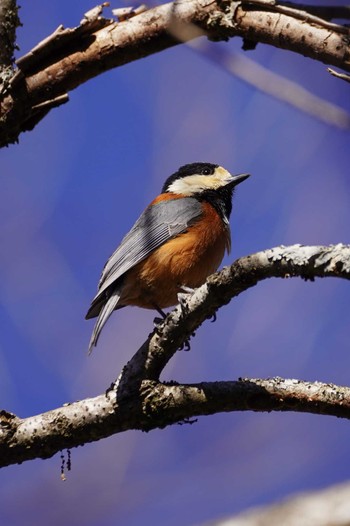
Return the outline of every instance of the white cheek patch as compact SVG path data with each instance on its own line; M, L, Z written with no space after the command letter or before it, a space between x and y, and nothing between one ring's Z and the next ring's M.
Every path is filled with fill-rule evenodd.
M192 175L182 178L178 179L173 182L168 189L169 192L179 193L183 195L192 195L199 192L203 191L207 186L205 183L205 179L209 176Z
M188 196L208 190L215 190L229 183L231 178L230 174L225 170L223 168L221 172L217 170L212 176L200 175L192 175L175 180L169 187L168 190L170 192L177 193Z

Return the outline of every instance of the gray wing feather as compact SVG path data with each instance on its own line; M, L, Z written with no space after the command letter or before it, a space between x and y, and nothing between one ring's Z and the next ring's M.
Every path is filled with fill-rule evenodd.
M114 282L126 272L148 256L152 252L157 248L173 237L182 233L201 216L201 203L192 197L172 200L162 201L154 205L150 205L143 213L130 231L123 239L120 245L109 259L104 268L102 274L99 284L99 294L105 290Z
M120 245L107 262L103 270L99 285L99 289L85 318L98 316L89 345L89 354L97 343L101 331L114 309L118 308L118 303L120 299L120 291L117 280L133 267L148 256L152 252L168 240L186 231L189 226L198 220L202 213L200 202L193 198L186 198L163 201L148 207L143 213L130 231L123 239ZM107 294L105 292L108 288L110 289Z
M111 315L117 304L120 298L120 296L117 290L114 290L111 295L107 301L103 306L98 316L98 318L95 324L92 335L90 340L88 354L91 354L93 347L96 346L102 329Z

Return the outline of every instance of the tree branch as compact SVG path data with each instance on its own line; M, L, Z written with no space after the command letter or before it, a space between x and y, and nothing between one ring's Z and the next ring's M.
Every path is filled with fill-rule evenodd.
M347 82L350 82L350 75L344 74L346 73L341 73L337 72L331 68L327 68L328 72L332 75L343 80Z
M164 4L120 22L103 18L99 15L104 4L86 14L80 26L72 29L65 29L61 26L47 39L18 61L19 73L13 77L10 94L3 99L1 106L0 146L16 141L20 133L28 128L28 122L32 122L32 108L49 100L55 100L89 79L107 70L150 55L180 43L173 35L180 28L190 27L185 39L191 40L199 35L190 28L197 25L212 40L225 40L239 35L247 42L261 42L300 53L316 60L350 71L349 31L347 27L329 22L299 10L297 4L288 4L281 13L275 4L264 0L229 2L225 0L180 0L175 3Z
M219 45L214 47L202 39L198 39L186 44L219 67L264 93L293 107L329 125L344 129L349 129L350 125L350 114L340 107L319 97L299 84L288 79L274 72L249 58L248 56L241 53L235 53ZM350 76L336 72L328 67L329 72L338 78L350 82Z
M175 308L157 328L125 368L124 375L128 382L136 376L157 381L162 371L175 352L188 340L194 332L205 320L214 316L216 311L231 300L258 283L268 278L277 277L283 278L300 277L305 280L313 280L317 277L337 277L350 280L350 245L337 244L326 247L322 246L305 246L297 244L288 247L282 246L256 253L239 259L231 265L210 276L204 284L188 297L186 304ZM127 374L130 366L130 378Z
M347 20L350 19L350 6L323 5L299 4L298 2L298 8L302 11L313 14L320 18L327 20L338 19L343 19ZM281 5L292 7L296 5L290 2L280 2Z
M97 397L69 404L57 409L30 418L22 419L4 411L0 412L0 468L13 464L36 458L49 458L62 449L68 449L107 437L127 430L136 429L146 431L185 421L194 417L224 412L243 411L284 411L303 412L350 418L350 388L321 383L277 378L268 379L242 379L230 382L206 382L188 385L175 385L146 381L141 382L139 393L131 393L120 403L115 391L111 390Z
M332 415L350 419L350 388L315 382L311 383L277 378L264 380L246 379L230 382L210 382L186 385L159 383L159 376L171 357L201 323L234 297L268 277L284 277L297 276L307 279L332 276L350 279L350 246L340 245L325 247L295 245L288 247L281 246L238 259L234 264L209 277L206 283L190 295L183 306L175 308L153 332L125 367L116 382L103 395L70 404L37 416L21 419L6 411L0 411L0 467L36 458L48 458L60 450L73 447L131 429L150 430L183 421L195 416L212 414L220 412L249 410L260 411L293 411Z

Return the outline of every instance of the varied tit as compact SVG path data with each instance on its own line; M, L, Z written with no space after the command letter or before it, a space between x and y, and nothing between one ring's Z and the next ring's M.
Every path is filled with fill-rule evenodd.
M178 294L200 286L210 274L216 271L223 258L225 251L229 252L231 245L229 219L232 208L233 188L250 176L246 174L233 176L220 165L208 163L194 163L183 166L166 180L161 193L148 206L107 262L103 270L96 295L85 318L88 319L98 317L90 342L89 351L96 345L102 329L113 311L126 306L135 306L156 310L164 317L162 309L178 304Z

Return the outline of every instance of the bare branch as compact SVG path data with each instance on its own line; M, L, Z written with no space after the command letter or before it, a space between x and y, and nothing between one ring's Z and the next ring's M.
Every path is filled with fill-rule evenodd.
M269 10L279 13L289 15L305 22L314 24L314 23L331 30L348 35L349 31L347 27L332 23L327 21L323 15L322 17L320 9L310 9L310 6L295 4L291 2L285 2L275 3L275 1L265 0L245 0L242 4L261 6L267 6ZM348 16L348 11L344 11ZM334 10L332 13L334 19ZM327 13L330 13L329 9Z
M157 327L125 367L117 381L103 394L97 397L73 403L37 416L21 419L5 411L0 412L0 467L35 458L46 458L65 448L69 448L93 441L130 429L148 430L168 425L195 416L213 414L218 412L250 410L259 411L296 411L331 415L350 419L350 388L315 382L311 383L277 378L265 380L245 379L234 382L218 382L187 385L163 384L157 379L171 357L190 335L204 320L232 298L268 277L282 277L297 276L307 279L332 276L350 279L350 246L340 245L325 247L295 246L279 247L239 259L231 266L209 277L206 283L192 294L184 306L175 308L161 325Z
M337 19L350 19L350 6L323 5L299 4L298 2L298 8L302 11L313 14L320 18L328 20ZM280 2L280 4L285 6L292 7L296 5L291 2Z
M323 99L296 83L275 73L252 60L245 55L231 52L228 51L221 46L213 47L203 40L195 40L186 44L197 51L203 56L233 75L263 92L329 125L345 129L350 128L350 114L342 108ZM344 80L350 79L349 75L337 73L328 68L330 73Z
M342 73L337 72L331 68L327 68L328 72L332 75L343 80L347 82L350 82L350 75L349 75Z
M197 26L212 40L226 40L235 36L242 36L246 41L266 43L284 49L288 49L350 72L350 47L347 37L349 30L344 26L333 24L331 28L324 19L318 17L309 23L296 4L289 4L287 12L278 12L274 2L230 2L198 0L180 0L175 3L165 4L122 21L118 22L102 18L99 14L101 7L85 18L78 28L68 29L58 28L55 33L17 62L23 76L17 76L10 94L3 99L1 106L2 128L0 132L0 146L18 140L18 136L26 127L26 122L31 119L32 108L67 93L89 79L107 70L147 56L180 43L172 34L174 28L185 27L189 24ZM189 30L187 38L192 39L198 36Z
M145 398L145 408L149 417L159 420L158 425L163 426L193 417L221 412L244 411L248 410L257 411L291 411L330 415L350 419L350 388L317 382L307 382L291 379L278 378L252 379L246 378L229 382L203 382L199 384L185 385L150 384L151 390Z
M70 448L107 437L127 430L136 429L147 431L180 422L196 416L209 415L221 412L244 411L292 411L335 416L350 419L350 388L342 387L316 382L304 382L297 380L286 380L279 378L264 379L242 379L230 382L210 382L188 385L172 385L146 381L142 382L138 391L130 390L121 396L113 389L97 397L66 405L58 409L25 419L21 419L4 411L0 413L0 468L36 458L49 458L62 449Z
M276 99L286 103L324 122L329 125L345 129L350 127L350 114L338 106L327 101L317 96L296 83L275 73L252 60L243 54L234 53L225 49L223 45L214 47L204 40L196 38L207 34L192 23L185 26L173 25L170 32L175 38L206 58L229 73ZM343 79L346 75L336 74ZM328 71L333 72L329 67Z
M330 247L293 245L286 247L282 246L256 253L239 259L230 266L210 276L205 283L189 296L185 306L177 306L167 317L124 369L124 379L128 382L136 376L157 381L162 371L175 352L189 339L193 333L206 319L211 318L220 307L230 302L230 300L267 278L278 277L282 278L299 277L306 280L313 280L317 277L337 277L350 280L350 245L338 244Z

